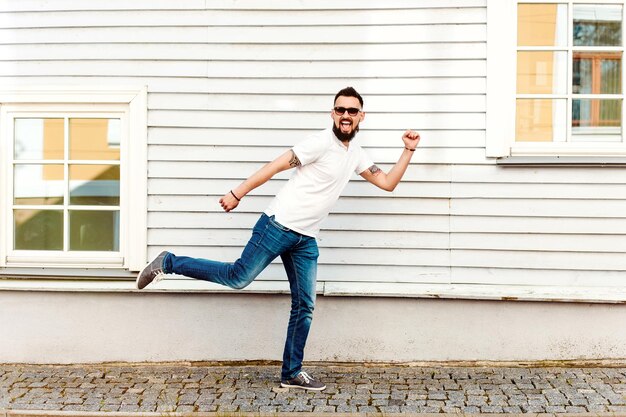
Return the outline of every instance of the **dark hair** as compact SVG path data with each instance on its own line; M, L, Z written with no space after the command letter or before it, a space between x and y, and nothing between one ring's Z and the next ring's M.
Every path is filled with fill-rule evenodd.
M361 107L363 107L363 99L359 93L352 87L346 87L338 92L335 97L334 102L336 102L338 97L343 96L350 97L354 97L358 99L360 103Z

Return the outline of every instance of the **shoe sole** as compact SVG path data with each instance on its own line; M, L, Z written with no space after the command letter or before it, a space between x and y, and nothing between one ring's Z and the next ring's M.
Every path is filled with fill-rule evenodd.
M300 385L292 385L286 384L281 382L281 387L284 388L295 388L304 390L315 391L321 391L327 388L325 386L318 388L305 387Z

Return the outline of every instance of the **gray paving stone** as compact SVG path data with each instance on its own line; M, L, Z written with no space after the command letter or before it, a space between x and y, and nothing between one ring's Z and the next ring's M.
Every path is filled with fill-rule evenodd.
M270 366L226 367L141 365L101 366L64 366L0 365L0 409L76 411L166 412L265 412L428 413L452 412L457 413L543 413L626 412L626 368L464 368L341 366L312 367L312 372L327 383L327 390L318 394L296 390L279 393L273 391L279 376L279 368Z
M346 404L344 405L337 405L336 408L336 412L339 413L356 413L358 412L358 408L355 406L350 406Z
M521 414L522 412L521 408L517 406L505 406L503 407L503 411L504 413L513 414Z

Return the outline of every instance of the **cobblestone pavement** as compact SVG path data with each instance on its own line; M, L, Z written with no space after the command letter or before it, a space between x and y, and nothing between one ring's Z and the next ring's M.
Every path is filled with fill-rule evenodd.
M477 367L325 366L318 365L306 368L310 373L328 383L325 391L317 393L278 389L279 366L203 366L191 364L161 365L101 365L60 366L0 365L0 410L100 411L117 412L254 412L431 413L453 412L479 413L611 413L626 414L626 368L523 368Z

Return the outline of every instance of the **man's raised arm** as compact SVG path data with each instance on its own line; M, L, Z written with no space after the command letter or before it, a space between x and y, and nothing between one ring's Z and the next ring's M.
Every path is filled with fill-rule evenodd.
M419 143L420 139L419 133L408 130L403 134L402 139L404 143L405 147L398 161L387 174L375 165L372 166L360 174L364 179L382 189L388 191L393 191L402 178L408 166L414 152Z

